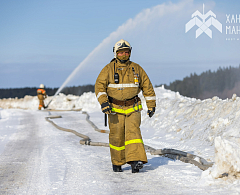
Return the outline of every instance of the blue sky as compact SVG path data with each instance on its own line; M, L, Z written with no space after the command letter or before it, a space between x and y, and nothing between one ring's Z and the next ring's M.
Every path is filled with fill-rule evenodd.
M122 38L128 40L133 48L131 60L141 65L146 71L154 85L172 82L177 79L181 79L195 72L198 74L209 69L216 70L219 66L226 67L230 65L237 67L240 63L240 41L236 40L240 35L226 35L225 31L226 21L226 14L240 14L240 5L239 1L202 1L185 0L181 1L143 1L139 0L125 1L100 1L94 0L90 1L68 0L40 0L8 1L0 0L0 7L0 88L29 87L37 87L42 83L49 87L60 87L71 73L85 60L81 69L77 70L67 85L94 84L99 71L113 58L112 48L115 42ZM185 25L191 18L192 13L198 10L202 13L202 3L205 3L205 13L212 9L223 28L222 34L212 26L213 38L211 39L204 33L196 39L195 34L197 27L193 27L189 32L185 33ZM226 38L236 38L231 41L226 41ZM230 25L240 26L240 23Z

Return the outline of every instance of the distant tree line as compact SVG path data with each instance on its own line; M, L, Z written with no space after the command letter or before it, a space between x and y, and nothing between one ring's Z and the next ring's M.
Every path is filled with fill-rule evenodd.
M88 85L79 86L75 87L76 86L71 87L67 87L62 90L61 93L63 93L67 95L69 94L76 95L80 96L81 95L85 92L91 92L89 91L94 92L95 90L95 86L90 84Z
M24 88L16 88L0 89L0 99L5 98L13 98L17 97L20 98L24 98L26 95L35 96L37 95L37 89L39 89L35 87L29 88L31 87L26 87ZM76 86L70 87L66 87L59 93L63 93L66 95L70 94L77 95L81 96L84 92L88 92L90 91L94 92L94 85L92 85L88 84L90 85ZM47 95L52 96L57 92L58 88L45 88Z
M196 73L192 74L191 75L186 77L182 80L177 80L173 82L168 85L164 85L165 88L179 93L184 96L197 98L199 99L203 99L210 98L214 96L217 96L223 99L232 97L233 93L237 94L239 97L240 93L240 64L239 67L232 67L222 68L220 67L217 71L211 72L211 70L209 70L198 75ZM160 85L156 85L156 87L158 86L162 86Z
M210 98L214 96L218 96L222 99L231 98L234 93L240 97L240 64L239 67L231 67L231 66L224 68L220 67L217 71L213 71L209 70L198 75L194 73L186 77L182 80L177 80L173 82L168 85L164 84L165 88L179 93L184 96L197 98L202 99ZM16 98L14 97L22 98L26 95L36 96L37 94L36 92L38 88L34 87L35 88L26 87L24 88L18 88L0 89L0 99L5 98ZM81 96L84 92L88 92L90 91L94 92L94 85L88 84L90 85L76 86L68 87L64 88L61 92L67 95L70 94ZM59 88L45 88L46 92L50 96L54 95ZM162 86L160 85L155 85L155 87Z

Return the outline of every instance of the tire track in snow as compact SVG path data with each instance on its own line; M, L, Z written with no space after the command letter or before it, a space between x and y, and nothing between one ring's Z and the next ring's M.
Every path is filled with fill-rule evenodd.
M19 128L16 133L14 133L10 140L5 147L5 148L0 157L0 194L10 194L14 193L14 190L22 186L28 179L25 177L28 170L28 160L32 157L34 150L36 150L39 144L39 142L37 134L39 130L38 126L35 126L36 120L32 114L28 112L20 111L25 116L22 118L17 116L10 119L15 122L12 124L18 124L13 128ZM20 129L19 126L23 126Z

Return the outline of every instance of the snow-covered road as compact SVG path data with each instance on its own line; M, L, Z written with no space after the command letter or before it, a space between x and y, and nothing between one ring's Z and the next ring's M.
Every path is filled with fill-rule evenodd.
M45 117L50 115L60 115L64 118L53 119L55 123L62 127L70 128L88 136L94 141L108 142L108 134L102 134L95 131L85 120L86 116L79 112L49 112L29 110L1 110L3 113L0 118L0 132L7 132L5 136L1 133L2 139L6 144L1 153L0 158L0 194L29 194L33 195L52 194L127 194L206 194L233 194L237 193L234 189L226 188L221 188L217 185L210 186L202 185L200 181L202 170L195 166L190 164L186 164L180 161L174 161L165 157L155 156L148 155L148 162L139 174L132 174L129 165L124 165L122 173L116 173L112 171L109 148L80 145L79 142L80 138L71 133L61 131L57 129L45 120ZM102 112L90 113L92 121L99 127L103 127ZM167 143L166 137L160 143ZM148 127L143 125L143 129Z

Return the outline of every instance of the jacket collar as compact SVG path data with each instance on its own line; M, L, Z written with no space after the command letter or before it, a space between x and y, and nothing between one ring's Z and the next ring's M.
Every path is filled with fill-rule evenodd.
M131 61L129 60L125 63L121 63L117 58L116 61L116 66L119 67L126 67L130 65L131 63Z

